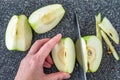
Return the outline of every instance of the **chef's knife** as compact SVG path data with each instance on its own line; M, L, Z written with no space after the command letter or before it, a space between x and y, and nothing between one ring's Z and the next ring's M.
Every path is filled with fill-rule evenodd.
M85 72L85 61L84 61L83 48L82 48L82 42L81 42L81 32L80 32L79 20L78 20L78 16L77 13L75 13L75 23L76 23L76 28L77 28L78 34L77 34L77 41L78 41L78 43L76 43L77 61L79 57L79 63L82 63L80 65L82 69L81 73L83 77L83 80L87 80L87 78L86 78L86 72ZM78 40L79 40L79 41ZM82 73L83 73L83 74Z

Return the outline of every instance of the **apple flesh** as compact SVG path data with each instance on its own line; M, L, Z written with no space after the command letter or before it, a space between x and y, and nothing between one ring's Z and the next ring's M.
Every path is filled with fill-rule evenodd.
M96 24L96 36L102 41L101 33L100 30L99 23L101 23L101 13L99 13L99 14L95 16Z
M111 43L109 39L105 33L101 30L101 33L103 38L107 44L110 48L111 52L112 52L115 59L118 60L119 60L119 57L114 47Z
M86 73L88 71L88 56L87 55L86 43L85 40L83 38L80 38L76 41L76 56L77 56L77 60ZM80 46L80 45L82 45ZM84 61L82 62L82 61ZM81 40L80 40L81 39ZM84 63L83 63L84 62Z
M103 54L102 48L102 44L100 40L95 36L88 36L84 37L85 40L87 45L87 49L88 59L88 67L90 72L96 72L100 65L102 57L102 52Z
M44 33L49 31L55 27L61 20L63 17L65 13L65 11L61 4L51 4L53 5L49 5L41 8L35 11L31 14L29 18L29 22L35 32L41 34L39 33Z
M109 20L105 17L104 18L100 24L99 25L102 30L113 40L116 44L119 44L119 36L117 32Z
M52 51L52 57L55 64L58 70L63 72L72 73L75 65L75 49L74 44L72 40L73 39L67 38L62 38L59 43L55 45L54 49Z
M13 50L24 51L28 50L31 44L32 38L32 32L31 27L30 27L26 16L24 15L19 15L21 16L14 15L10 20L7 27L6 31L5 40L6 46L9 50Z
M78 55L77 54L77 59L80 65L82 65L80 60L82 59L78 59L82 56L80 55L83 54L84 58L83 56L84 66L86 68L84 68L86 72L96 72L98 69L100 65L102 57L102 52L103 54L102 48L102 44L100 40L95 36L87 36L83 37L84 38L80 41L82 42L82 47L83 53L81 53L77 52L82 49L79 49L81 47L77 46L76 45L76 49L77 49L79 50L76 50ZM77 45L78 45L77 41L76 44Z

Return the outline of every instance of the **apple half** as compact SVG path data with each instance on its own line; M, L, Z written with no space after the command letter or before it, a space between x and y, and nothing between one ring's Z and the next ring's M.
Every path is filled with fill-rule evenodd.
M81 64L81 60L80 62L81 58L80 60L82 54L83 54L84 57L83 58L84 64L84 70L87 72L96 72L98 69L100 65L102 57L102 52L103 54L102 48L102 44L100 40L95 36L91 35L93 36L86 36L81 39L82 51L83 49L82 53L79 52L78 51L81 50L78 44L80 43L76 42L76 48L77 50L76 49L77 59L80 65L81 65L83 65L83 64Z
M31 27L30 27L26 16L24 15L19 15L21 16L15 15L10 19L10 20L7 27L5 36L5 40L6 46L9 50L13 50L24 51L28 50L31 44L32 38L32 32Z
M55 27L61 20L63 17L65 13L65 11L61 4L51 4L53 5L49 5L41 8L35 11L31 14L29 18L29 22L35 32L41 34L39 33L44 33L49 31Z
M75 47L73 42L71 38L67 37L69 38L62 38L59 43L55 45L54 49L52 51L52 57L55 64L58 70L63 72L72 73L75 65Z
M109 20L105 17L104 18L100 24L99 23L99 27L112 39L116 44L119 44L119 36L117 32Z
M113 55L116 60L119 60L119 57L114 47L105 33L101 30L101 34L103 38L107 44L109 46L111 51Z

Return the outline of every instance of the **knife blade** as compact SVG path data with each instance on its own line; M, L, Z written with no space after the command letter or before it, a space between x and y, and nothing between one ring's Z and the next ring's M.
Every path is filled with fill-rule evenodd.
M78 16L77 13L73 13L75 14L75 21L77 28L78 32L77 37L77 42L79 43L76 43L76 49L77 55L77 59L80 65L82 69L83 75L82 73L84 80L87 80L86 75L85 67L85 63L84 58L82 45L81 36L81 32L79 24ZM80 64L80 63L81 63L82 64Z

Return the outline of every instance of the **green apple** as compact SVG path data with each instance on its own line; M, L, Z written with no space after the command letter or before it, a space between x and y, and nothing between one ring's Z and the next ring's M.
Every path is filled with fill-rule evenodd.
M86 46L86 43L85 40L83 38L81 38L76 41L76 56L77 56L77 59L81 66L81 65L85 72L87 72L88 71L88 55L87 55L87 46ZM82 62L82 60L84 61ZM83 55L82 52L83 52ZM80 46L80 45L82 45ZM81 39L81 40L80 40ZM84 62L84 63L83 63Z
M103 38L109 47L110 49L113 54L114 58L117 60L119 60L119 57L114 47L111 43L109 39L105 33L101 30L101 33Z
M102 30L113 40L116 44L119 44L119 36L117 32L109 20L105 17L104 18L100 24L99 25Z
M99 13L99 14L95 16L96 24L96 35L102 42L101 31L100 33L100 28L98 24L101 23L101 13Z
M81 51L80 47L81 49L81 47L77 46L77 45L80 43L76 42L76 50L77 48L78 49L76 53L77 53L77 59L80 65L81 65L82 65L83 65L83 64L81 64L81 60L80 62L81 59L78 58L81 58L81 54L83 54L83 58L84 64L85 69L84 67L85 71L88 72L96 72L98 69L100 65L102 57L102 52L103 54L102 48L102 44L100 40L95 36L84 36L83 39L81 39L82 44L82 49L83 51L82 52L84 53L80 53L78 52L80 49Z
M63 72L72 73L75 65L75 49L74 44L71 38L67 37L69 38L62 38L59 43L55 45L54 49L52 51L52 57L55 64L58 70Z
M55 27L61 20L63 17L65 13L65 11L61 4L51 4L53 5L49 5L41 8L35 11L31 14L29 18L29 22L35 32L41 34L39 33L44 33L49 31Z
M31 44L32 36L32 32L31 27L30 27L26 16L24 15L19 15L21 16L14 15L10 20L7 27L5 36L5 40L6 46L9 50L13 50L24 51L28 50Z
M94 72L98 70L96 69L98 69L101 62L103 50L102 52L102 44L100 40L95 36L85 36L84 38L86 42L87 46L88 62L88 65L89 71Z

